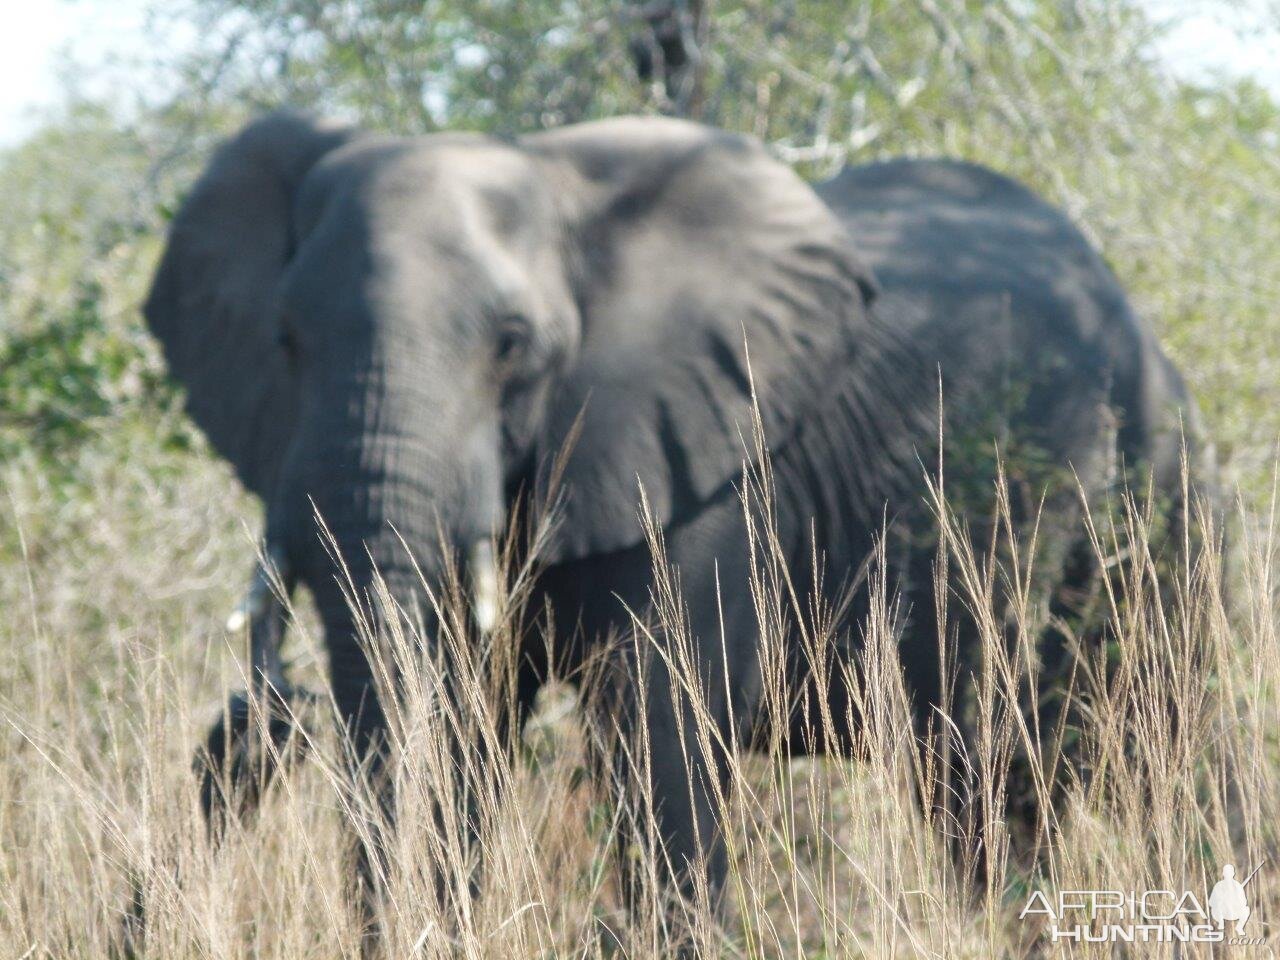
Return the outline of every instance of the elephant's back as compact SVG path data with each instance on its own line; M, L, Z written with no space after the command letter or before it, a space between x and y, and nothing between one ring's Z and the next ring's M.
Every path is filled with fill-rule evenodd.
M885 293L905 297L932 308L926 312L934 317L942 310L985 308L992 302L1000 302L1023 323L1043 327L1041 334L1061 333L1083 342L1136 325L1122 290L1108 267L1069 218L1021 184L985 167L953 160L899 159L849 168L817 188L820 195L842 218L863 258L871 265Z
M1168 457L1156 437L1178 422L1179 411L1195 411L1189 394L1146 323L1134 313L1116 276L1067 215L1018 182L980 165L945 159L899 159L848 168L816 188L820 196L842 218L858 251L875 273L881 292L877 313L883 322L908 336L925 354L930 368L987 372L976 379L1006 378L1011 368L1048 387L1037 398L1052 406L1063 390L1077 394L1106 390L1120 417L1120 447L1143 459ZM1031 419L1054 419L1047 408L1032 403Z

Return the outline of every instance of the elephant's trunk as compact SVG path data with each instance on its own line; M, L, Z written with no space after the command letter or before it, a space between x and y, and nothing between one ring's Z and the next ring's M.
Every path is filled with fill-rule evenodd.
M445 429L421 416L404 424L345 443L318 443L300 471L288 514L276 526L284 532L296 575L309 587L324 625L331 683L337 704L359 731L382 723L373 694L373 670L364 645L372 638L360 634L358 614L372 617L398 609L426 627L428 649L435 643L434 613L428 592L439 598L447 551L452 551L473 594L472 617L480 629L491 629L499 612L498 583L490 538L503 524L498 445L469 435L463 443L421 435L430 428L444 434ZM390 610L376 599L384 586L392 602Z

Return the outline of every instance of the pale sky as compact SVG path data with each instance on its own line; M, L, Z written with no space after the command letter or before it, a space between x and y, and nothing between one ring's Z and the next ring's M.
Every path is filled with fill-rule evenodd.
M6 8L0 39L0 145L12 145L39 124L41 114L60 103L68 82L91 94L111 94L113 85L131 73L130 62L149 55L147 29L148 10L155 5L154 0L3 0ZM82 76L63 76L69 58L90 68Z
M4 28L0 35L0 146L13 145L38 125L41 114L59 103L67 79L60 75L68 56L91 69L74 81L87 93L106 94L136 86L136 68L129 64L150 55L146 30L148 10L156 8L155 0L8 0ZM1280 0L1143 0L1158 18L1182 12L1188 20L1163 43L1163 53L1171 67L1189 77L1218 71L1229 75L1253 75L1280 94ZM182 29L170 21L165 29L169 45L182 46ZM1264 32L1257 25L1269 22L1272 28Z

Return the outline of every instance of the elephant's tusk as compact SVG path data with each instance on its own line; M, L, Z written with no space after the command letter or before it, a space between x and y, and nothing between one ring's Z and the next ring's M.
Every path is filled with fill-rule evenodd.
M285 606L273 587L277 575L287 594L292 592L293 579L288 570L280 551L268 547L263 561L257 564L244 598L227 619L226 628L229 632L239 632L247 628L250 636L250 657L255 685L264 680L278 689L284 690L286 685L278 646L284 634Z
M499 573L491 541L486 538L473 542L468 558L467 571L470 579L473 614L480 630L486 633L494 629L498 621L501 602L499 587Z
M274 599L269 579L262 564L258 564L251 578L250 583L243 597L226 620L225 629L230 632L238 632L267 614Z

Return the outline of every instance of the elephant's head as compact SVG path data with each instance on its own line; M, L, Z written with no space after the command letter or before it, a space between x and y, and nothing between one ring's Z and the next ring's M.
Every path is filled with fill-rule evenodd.
M429 577L443 569L442 542L469 556L471 545L502 529L512 488L544 489L567 438L575 438L563 466L564 514L547 559L554 561L627 548L643 539L637 508L640 484L657 519L676 523L740 474L755 390L769 442L782 443L857 345L871 283L835 218L800 179L751 140L676 121L627 119L573 127L508 143L477 136L380 137L285 112L257 121L221 149L177 216L145 311L174 372L187 385L189 411L268 509L268 536L315 595L337 658L352 627L332 563L314 523L312 502L333 534L358 590L368 585L375 562L395 593L408 597L417 579L401 537Z

